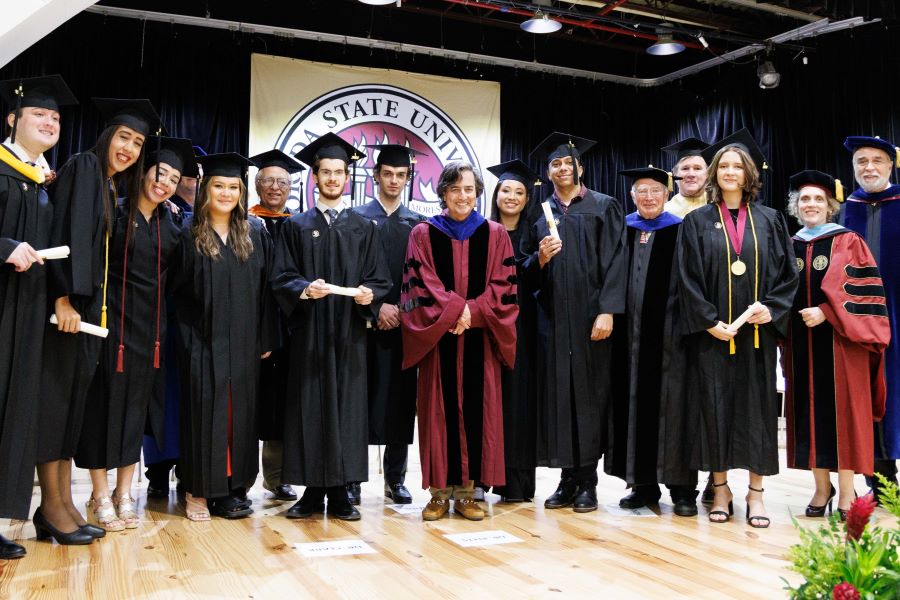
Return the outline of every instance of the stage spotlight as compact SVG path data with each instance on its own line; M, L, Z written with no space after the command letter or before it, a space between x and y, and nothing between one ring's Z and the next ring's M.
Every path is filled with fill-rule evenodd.
M382 6L388 5L396 3L396 0L359 0L361 3L369 5Z
M520 26L524 31L535 34L543 34L552 33L558 31L562 28L562 24L557 21L551 19L545 14L539 10L535 12L534 17L521 23Z
M657 41L645 50L650 55L660 56L676 54L684 51L685 46L674 39L671 29L671 23L662 22L660 27L656 29Z
M775 68L774 64L771 61L767 60L760 64L757 70L757 74L759 78L759 87L763 89L772 89L777 88L780 82L780 73Z
M707 41L703 35L701 34L702 35L698 35L698 41L700 42L704 49L708 49L709 45Z

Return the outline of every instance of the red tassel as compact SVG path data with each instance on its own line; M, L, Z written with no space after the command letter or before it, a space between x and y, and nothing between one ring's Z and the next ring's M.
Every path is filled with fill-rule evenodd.
M156 341L154 351L154 369L160 369L160 345L159 341Z
M116 372L123 373L124 371L123 361L124 357L124 345L120 344L118 347L117 363Z

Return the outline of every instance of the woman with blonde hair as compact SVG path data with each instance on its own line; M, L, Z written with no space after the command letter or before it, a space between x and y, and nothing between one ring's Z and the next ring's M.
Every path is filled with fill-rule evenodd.
M247 517L252 511L245 497L244 483L254 481L258 471L258 445L256 419L256 405L259 359L269 356L274 338L272 306L267 280L272 249L270 239L260 220L247 217L245 173L250 161L239 154L227 153L198 157L204 172L191 220L185 224L179 246L173 284L181 341L179 365L182 385L180 479L186 491L186 515L190 520L208 521L211 513L227 518Z
M679 296L688 354L692 359L687 376L688 439L695 440L690 468L712 472L715 499L708 516L715 523L727 522L733 513L732 494L727 484L728 469L748 469L750 482L747 497L747 523L756 529L770 526L762 500L763 476L778 473L777 421L779 408L775 377L775 364L778 339L786 335L789 311L798 282L791 243L782 214L757 202L761 168L765 168L761 150L746 130L742 130L703 151L708 164L707 192L710 204L689 213L684 220L678 244ZM747 322L740 324L742 313Z

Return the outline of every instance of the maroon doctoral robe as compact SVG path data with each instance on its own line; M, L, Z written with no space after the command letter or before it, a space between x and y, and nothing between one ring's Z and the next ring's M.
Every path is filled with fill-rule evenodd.
M846 469L870 475L873 469L873 421L880 421L885 413L885 349L890 341L890 329L883 285L877 264L861 236L834 225L826 233L816 236L802 236L804 229L793 239L801 281L792 311L790 333L783 357L787 388L787 461L789 467L801 469L822 468L833 470ZM818 306L825 315L826 321L812 328L805 327L799 312L802 308Z
M401 298L401 318L404 354L404 369L419 365L418 398L419 440L423 487L443 488L475 480L490 485L505 484L501 379L501 366L511 367L515 364L516 321L517 313L515 260L509 237L502 226L473 213L460 227L442 214L416 226L410 233ZM448 332L456 324L467 303L471 314L471 328L458 336Z

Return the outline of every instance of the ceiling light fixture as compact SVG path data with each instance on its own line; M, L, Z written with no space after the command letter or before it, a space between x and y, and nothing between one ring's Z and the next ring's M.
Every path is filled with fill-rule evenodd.
M662 22L656 30L657 37L657 41L646 49L646 53L657 56L673 55L684 51L685 47L682 43L676 41L673 36L670 23Z
M559 22L551 19L541 11L539 10L535 12L534 17L521 23L520 26L524 31L534 34L544 34L553 33L560 30L563 25Z
M369 5L382 6L393 4L395 4L396 0L359 0L361 3Z
M757 70L757 74L759 78L759 87L763 89L773 89L778 87L781 75L776 69L774 65L769 59L760 64Z

